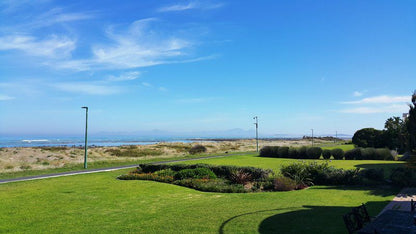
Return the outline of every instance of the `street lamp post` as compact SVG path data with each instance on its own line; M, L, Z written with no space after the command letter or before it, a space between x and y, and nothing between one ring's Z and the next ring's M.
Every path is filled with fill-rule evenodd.
M88 107L84 106L85 107L80 107L86 110L86 114L85 131L85 142L84 159L84 168L87 169L87 156L88 142L87 138L88 122Z
M312 133L312 146L314 146L314 142L313 129L311 129Z
M258 153L259 149L258 140L258 117L256 116L252 118L256 120L256 122L254 123L256 127L256 147L257 145L256 149Z

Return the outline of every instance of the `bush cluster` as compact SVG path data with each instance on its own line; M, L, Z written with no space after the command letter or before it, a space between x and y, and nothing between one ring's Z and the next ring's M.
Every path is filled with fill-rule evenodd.
M298 184L309 185L347 185L360 184L362 178L359 173L359 169L350 170L340 169L330 166L329 166L327 162L322 163L314 162L309 162L299 161L282 167L281 170L282 175L290 178Z
M197 168L193 169L185 169L181 170L174 175L174 178L177 180L190 179L213 179L217 178L216 176L210 169L206 168Z
M140 173L151 173L162 170L169 169L177 172L184 169L207 168L213 172L218 177L227 178L225 179L230 179L233 174L237 171L240 171L251 174L252 180L263 180L269 177L272 172L271 170L267 170L259 168L251 167L243 167L220 165L196 164L192 165L180 164L174 164L170 165L164 164L139 164L136 171Z
M403 167L398 167L393 170L390 176L390 177L392 184L403 187L416 186L416 172L415 168Z
M346 160L393 160L395 159L390 150L386 148L357 148L346 151L344 156Z
M203 153L207 151L207 148L205 146L197 144L197 145L192 146L189 150L188 152L193 155L194 154L198 154Z
M303 146L298 148L282 146L263 146L260 151L260 157L288 158L303 159L320 159L321 155L325 159L330 159L331 155L335 160L342 160L345 156L345 160L394 160L395 158L392 154L390 150L386 148L356 148L349 150L345 152L341 149L337 148L330 150L327 149L323 150L319 147L309 147Z
M319 147L308 147L304 146L296 148L295 147L279 146L263 146L260 151L260 157L288 158L303 159L319 159L322 155L324 159L329 159L332 155L336 159L342 159L343 153L342 149L327 150L323 150Z

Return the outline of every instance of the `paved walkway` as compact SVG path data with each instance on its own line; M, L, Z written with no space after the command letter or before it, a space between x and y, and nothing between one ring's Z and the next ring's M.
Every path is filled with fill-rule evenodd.
M101 172L105 172L123 169L129 168L133 168L138 166L138 164L134 165L131 165L114 167L97 169L90 169L78 171L74 171L58 173L49 174L33 176L16 178L8 179L0 179L0 184L15 182L21 181L25 181L50 178L58 177L75 175ZM250 153L241 153L239 154L233 154L219 155L202 157L189 159L184 159L174 160L164 161L154 162L150 164L162 164L178 162L197 160L203 159L216 158L231 156L244 155Z
M400 191L400 192L380 213L380 214L387 210L391 209L396 210L410 211L411 210L410 206L411 202L410 202L412 198L415 202L416 200L416 188L405 188Z

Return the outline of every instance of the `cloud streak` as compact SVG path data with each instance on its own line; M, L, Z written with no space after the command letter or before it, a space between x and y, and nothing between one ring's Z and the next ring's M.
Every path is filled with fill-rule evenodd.
M401 102L405 103L405 102L410 100L409 96L394 96L383 95L379 96L372 97L366 98L364 98L360 100L356 101L351 101L343 102L343 104L380 104L393 103L397 103Z
M195 9L205 10L209 10L219 8L223 6L225 4L221 3L205 3L198 1L191 1L185 4L176 4L162 7L156 10L159 12L174 12L190 10Z
M61 36L51 35L50 37L40 40L36 38L31 36L21 35L12 35L10 36L6 36L0 37L0 50L18 50L30 55L35 56L53 58L61 58L70 57L71 53L75 48L76 41L65 36Z
M68 92L84 94L91 95L107 95L116 94L121 92L121 88L116 86L109 86L97 84L93 84L84 82L68 82L66 83L59 83L52 85L54 87L60 90Z

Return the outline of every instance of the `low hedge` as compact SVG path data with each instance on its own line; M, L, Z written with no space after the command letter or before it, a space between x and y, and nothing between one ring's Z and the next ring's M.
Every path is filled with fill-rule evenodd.
M241 171L245 173L249 173L253 180L262 180L268 177L272 172L271 170L264 169L252 167L243 167L220 165L198 164L191 165L181 164L171 164L173 165L165 164L141 164L136 168L137 172L146 173L151 173L162 170L170 169L174 171L178 172L185 169L207 168L213 172L216 176L224 178L229 179L234 175L236 171Z
M356 148L349 150L345 152L341 149L337 148L330 150L323 150L319 147L309 147L303 146L298 148L282 146L265 146L261 148L259 156L262 157L285 158L304 159L320 159L322 154L323 159L330 159L332 155L334 160L342 160L345 156L345 160L394 160L395 158L392 154L389 149L385 148Z

